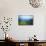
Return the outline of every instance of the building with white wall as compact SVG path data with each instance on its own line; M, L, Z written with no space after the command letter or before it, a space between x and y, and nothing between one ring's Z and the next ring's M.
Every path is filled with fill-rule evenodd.
M46 40L46 10L45 6L37 8L35 8L31 7L28 0L0 0L0 19L1 21L4 16L7 17L12 17L13 18L12 25L10 29L10 31L8 31L8 35L9 33L12 38L13 36L15 40L16 37L16 40L28 40L30 36L31 38L35 33L36 35L38 40ZM32 26L19 26L18 23L18 17L20 14L23 15L33 15L34 17L34 25ZM2 30L0 28L0 39L4 39L3 34L4 34ZM12 33L12 37L11 35Z

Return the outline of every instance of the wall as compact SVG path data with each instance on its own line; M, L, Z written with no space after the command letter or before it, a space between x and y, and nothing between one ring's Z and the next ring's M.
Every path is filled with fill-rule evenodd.
M45 6L39 8L34 8L30 6L29 1L28 0L0 0L0 15L1 17L6 16L6 17L13 17L13 22L12 22L12 25L10 29L10 31L7 32L10 34L11 38L13 36L14 39L16 38L17 40L26 40L29 39L29 37L32 37L35 34L37 35L37 39L39 39L39 40L46 40L45 38L45 35L46 33L45 33L45 15L46 15L46 8L44 8ZM34 16L34 25L33 26L20 26L18 25L18 15L22 14L22 15L33 15ZM0 37L0 39L2 39L2 36ZM13 35L11 36L11 35ZM2 32L2 31L1 31ZM1 34L2 35L2 34Z

